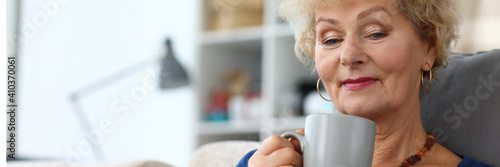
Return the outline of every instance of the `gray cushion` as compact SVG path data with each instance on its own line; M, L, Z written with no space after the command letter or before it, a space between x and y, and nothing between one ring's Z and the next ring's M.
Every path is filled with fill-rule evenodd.
M495 166L500 166L500 121L500 49L487 52L481 52L474 54L453 54L449 59L449 63L447 67L440 70L440 74L437 81L433 80L430 90L424 94L420 102L422 121L426 130L436 132L439 143L454 152L459 153L485 163Z

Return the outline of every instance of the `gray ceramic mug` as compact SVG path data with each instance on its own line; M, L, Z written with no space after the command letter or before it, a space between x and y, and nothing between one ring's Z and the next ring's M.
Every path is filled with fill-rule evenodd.
M370 167L372 162L375 136L375 123L370 120L360 117L341 114L314 114L306 117L305 132L304 136L295 132L286 132L282 134L282 137L287 138L293 137L299 140L303 153L303 167Z

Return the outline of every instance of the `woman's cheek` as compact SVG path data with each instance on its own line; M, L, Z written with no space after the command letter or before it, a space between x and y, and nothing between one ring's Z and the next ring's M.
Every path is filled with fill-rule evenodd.
M382 47L378 47L375 49L368 49L368 51L370 59L375 66L385 74L389 74L393 72L402 72L406 66L407 68L409 64L409 60L407 55L407 53L401 51L401 49L396 46L392 46L392 48Z
M322 58L323 58L321 54L322 53L319 46L316 46L315 49L314 61L317 70L320 75L321 76L320 72L322 71L321 62L322 62Z
M378 67L385 68L384 72L385 71L401 71L407 68L411 65L411 61L412 55L408 53L413 53L412 47L413 47L411 43L407 41L403 40L396 40L396 39L386 43L381 47L385 49L380 49L380 46L378 49L372 49L373 51L377 51L377 50L381 53L375 55L381 55L378 60L379 64L386 64Z
M331 82L338 66L335 64L335 60L334 56L330 55L326 52L321 52L318 54L316 54L315 65L316 63L317 70L319 75L323 81L324 82Z

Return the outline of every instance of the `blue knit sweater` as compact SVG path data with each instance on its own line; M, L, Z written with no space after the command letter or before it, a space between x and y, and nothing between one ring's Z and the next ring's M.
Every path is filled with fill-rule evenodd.
M462 158L462 160L458 165L457 167L492 167L492 166L476 161L466 156L460 154L454 153L461 158ZM248 161L250 158L257 150L252 150L243 157L236 166L237 167L248 167Z

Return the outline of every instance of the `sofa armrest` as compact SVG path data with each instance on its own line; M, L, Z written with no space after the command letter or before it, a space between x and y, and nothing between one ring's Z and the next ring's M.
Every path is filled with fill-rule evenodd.
M189 163L189 167L201 167L208 166L206 167L221 166L235 166L245 154L252 150L256 149L260 146L260 142L250 141L223 141L221 142L216 142L207 144L202 146L196 150L193 154Z

